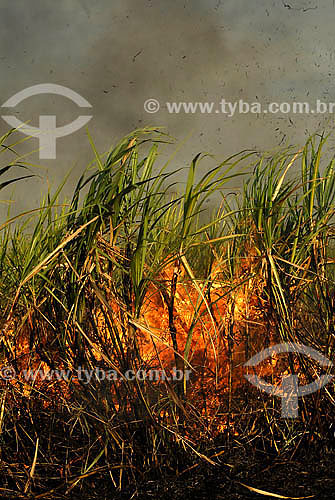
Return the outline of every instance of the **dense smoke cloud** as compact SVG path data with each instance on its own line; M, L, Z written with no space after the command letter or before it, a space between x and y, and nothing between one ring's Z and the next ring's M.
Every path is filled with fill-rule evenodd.
M308 101L313 104L317 98L335 102L334 77L333 21L335 14L334 1L224 0L168 1L154 0L101 0L93 4L87 0L60 0L56 2L11 0L2 0L0 10L1 42L0 50L1 104L18 91L39 83L56 83L74 89L91 103L93 117L88 127L100 151L133 129L145 125L164 125L172 135L181 140L192 132L178 160L184 163L200 150L210 151L221 159L231 153L246 148L270 149L280 144L299 143L309 134L324 127L330 115L235 115L231 118L218 114L168 114L164 101L218 101L222 98L232 101L240 99L251 102L292 101ZM41 180L28 181L14 192L17 206L25 209L37 204L47 178L54 187L73 166L70 184L76 180L92 155L86 133L84 129L57 141L57 159L40 161L47 168L40 171ZM15 116L36 126L40 115L56 114L58 125L66 125L79 115L77 106L65 98L45 95L33 97L18 105ZM160 112L151 115L143 111L143 102L149 98L156 98L162 105ZM38 141L31 140L18 147L22 153L38 148ZM8 125L0 119L0 133L7 131ZM30 156L30 160L38 163L38 154ZM29 199L25 194L29 188Z

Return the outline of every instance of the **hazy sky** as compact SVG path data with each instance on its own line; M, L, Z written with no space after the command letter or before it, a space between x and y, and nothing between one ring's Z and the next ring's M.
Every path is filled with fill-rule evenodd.
M210 151L219 159L245 148L269 149L281 144L299 144L311 133L333 123L330 115L256 114L241 114L231 117L221 114L169 114L164 103L173 101L218 102L224 97L227 101L271 102L316 101L335 102L334 33L335 9L334 0L122 0L59 0L55 2L43 0L0 0L0 43L1 104L19 91L36 84L53 83L65 86L77 92L90 102L93 108L87 111L94 116L88 126L99 150L103 151L132 129L145 125L161 125L180 141L191 134L181 153L177 166L188 161L201 150ZM91 157L91 152L84 128L75 133L57 140L57 159L38 161L37 153L30 159L45 166L40 172L42 179L29 180L16 189L14 197L20 210L37 205L48 179L54 187L74 165L69 185L74 183ZM21 120L38 126L40 115L56 115L58 126L69 124L80 114L88 114L68 99L53 95L32 96L13 109L1 109L2 114L13 114ZM154 114L145 113L143 104L150 97L161 102L161 110ZM34 139L18 147L22 153L38 147L38 141ZM0 117L0 134L6 132L9 127ZM11 195L8 191L1 193L0 200Z

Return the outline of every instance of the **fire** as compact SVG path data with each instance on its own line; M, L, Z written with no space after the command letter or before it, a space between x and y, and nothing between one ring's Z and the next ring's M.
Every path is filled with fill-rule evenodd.
M171 282L176 268L172 265L168 265L155 281L150 283L146 292L140 316L135 320L129 320L128 326L123 324L125 317L120 307L116 302L112 302L107 311L102 304L91 312L93 316L107 352L113 352L112 334L106 321L106 314L110 316L110 321L117 330L125 351L129 348L127 335L130 327L134 329L142 369L162 369L170 373L175 367L189 370L190 376L183 386L192 405L205 415L210 427L216 427L218 432L225 427L225 417L218 414L218 409L229 391L233 391L245 381L243 374L243 364L250 357L264 347L263 342L265 333L263 304L259 300L262 283L254 278L244 280L232 290L220 277L218 264L209 291L208 284L196 282L183 269L179 274L174 293L173 314L173 324L174 332L171 332L171 318L163 288L171 294ZM27 336L23 333L20 337L16 350L16 357L20 369L28 368L48 371L50 367L37 353L32 354ZM34 381L31 385L21 380L21 391L24 396L30 396L33 387L38 390L46 390L51 395L61 392L64 398L71 398L70 386L64 381ZM86 335L90 342L90 353L96 363L102 363L106 360L101 344L89 331ZM62 363L59 354L55 353L54 360L58 367L69 368ZM49 333L44 335L42 343L46 348L50 343L51 337ZM119 359L110 360L121 370ZM271 368L275 368L277 362L273 358ZM203 407L205 398L207 407Z

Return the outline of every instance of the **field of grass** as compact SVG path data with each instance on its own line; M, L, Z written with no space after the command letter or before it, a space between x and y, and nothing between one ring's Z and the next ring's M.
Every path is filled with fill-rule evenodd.
M244 362L269 345L292 342L306 345L333 361L335 341L335 270L334 241L335 160L326 160L327 136L312 136L301 149L286 149L270 155L245 150L200 175L201 153L191 161L184 184L173 180L186 174L173 169L174 157L163 165L159 150L170 139L159 131L149 128L133 132L101 156L92 144L94 160L82 174L69 202L62 198L63 183L55 193L47 192L39 209L3 221L0 226L0 321L1 333L0 428L0 497L57 499L162 498L179 498L210 498L204 490L195 496L199 470L208 478L220 472L224 498L255 498L260 495L240 483L290 497L314 496L321 486L316 483L285 484L286 472L274 487L272 470L252 482L251 463L261 462L265 471L273 464L291 464L308 453L311 463L333 462L334 432L334 379L319 391L299 399L299 418L281 418L281 398L261 391L246 382ZM311 383L320 375L334 373L306 355L286 354L264 361L256 372L269 383L280 386L283 374L297 373L301 384ZM0 190L32 173L16 154L11 132L0 139L2 151L13 154L13 161L0 169ZM177 380L127 379L125 373L164 369L170 376L175 367L183 376ZM332 474L326 467L322 486L329 498ZM78 368L93 373L89 380L78 377ZM232 180L242 187L239 192L231 193ZM109 380L98 375L107 372L115 374ZM206 208L214 203L220 196L216 211ZM39 374L27 380L27 369ZM176 480L174 492L165 485ZM304 477L301 471L294 478Z

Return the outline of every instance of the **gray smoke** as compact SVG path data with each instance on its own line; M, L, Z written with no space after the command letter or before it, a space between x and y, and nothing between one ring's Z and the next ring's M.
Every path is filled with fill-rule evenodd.
M165 126L169 133L181 140L191 134L180 154L177 166L185 164L200 150L210 151L220 160L244 148L271 149L279 145L300 143L311 133L328 125L329 115L263 115L241 114L230 118L221 114L168 114L164 103L174 101L218 101L222 98L231 101L241 99L251 102L309 101L312 105L317 98L335 103L334 77L333 21L335 14L334 1L284 0L168 0L101 0L95 3L84 0L59 0L55 2L15 0L1 0L0 13L1 41L0 50L1 104L20 90L39 83L56 83L74 89L91 103L93 117L88 126L98 149L102 152L130 130L146 125ZM55 188L72 166L67 193L71 188L92 156L86 133L83 129L57 141L57 159L39 161L37 152L29 156L30 161L44 167L39 170L40 179L30 180L15 189L16 210L29 209L38 204L47 181ZM32 97L16 107L15 116L36 126L40 115L57 115L57 125L65 125L78 117L78 107L66 98L50 95ZM162 105L157 114L147 114L142 105L149 98L156 98ZM38 148L38 140L32 139L16 147L23 154ZM7 124L0 118L0 134L8 130ZM1 200L10 195L10 190L1 193ZM24 139L23 134L17 134L18 139Z

